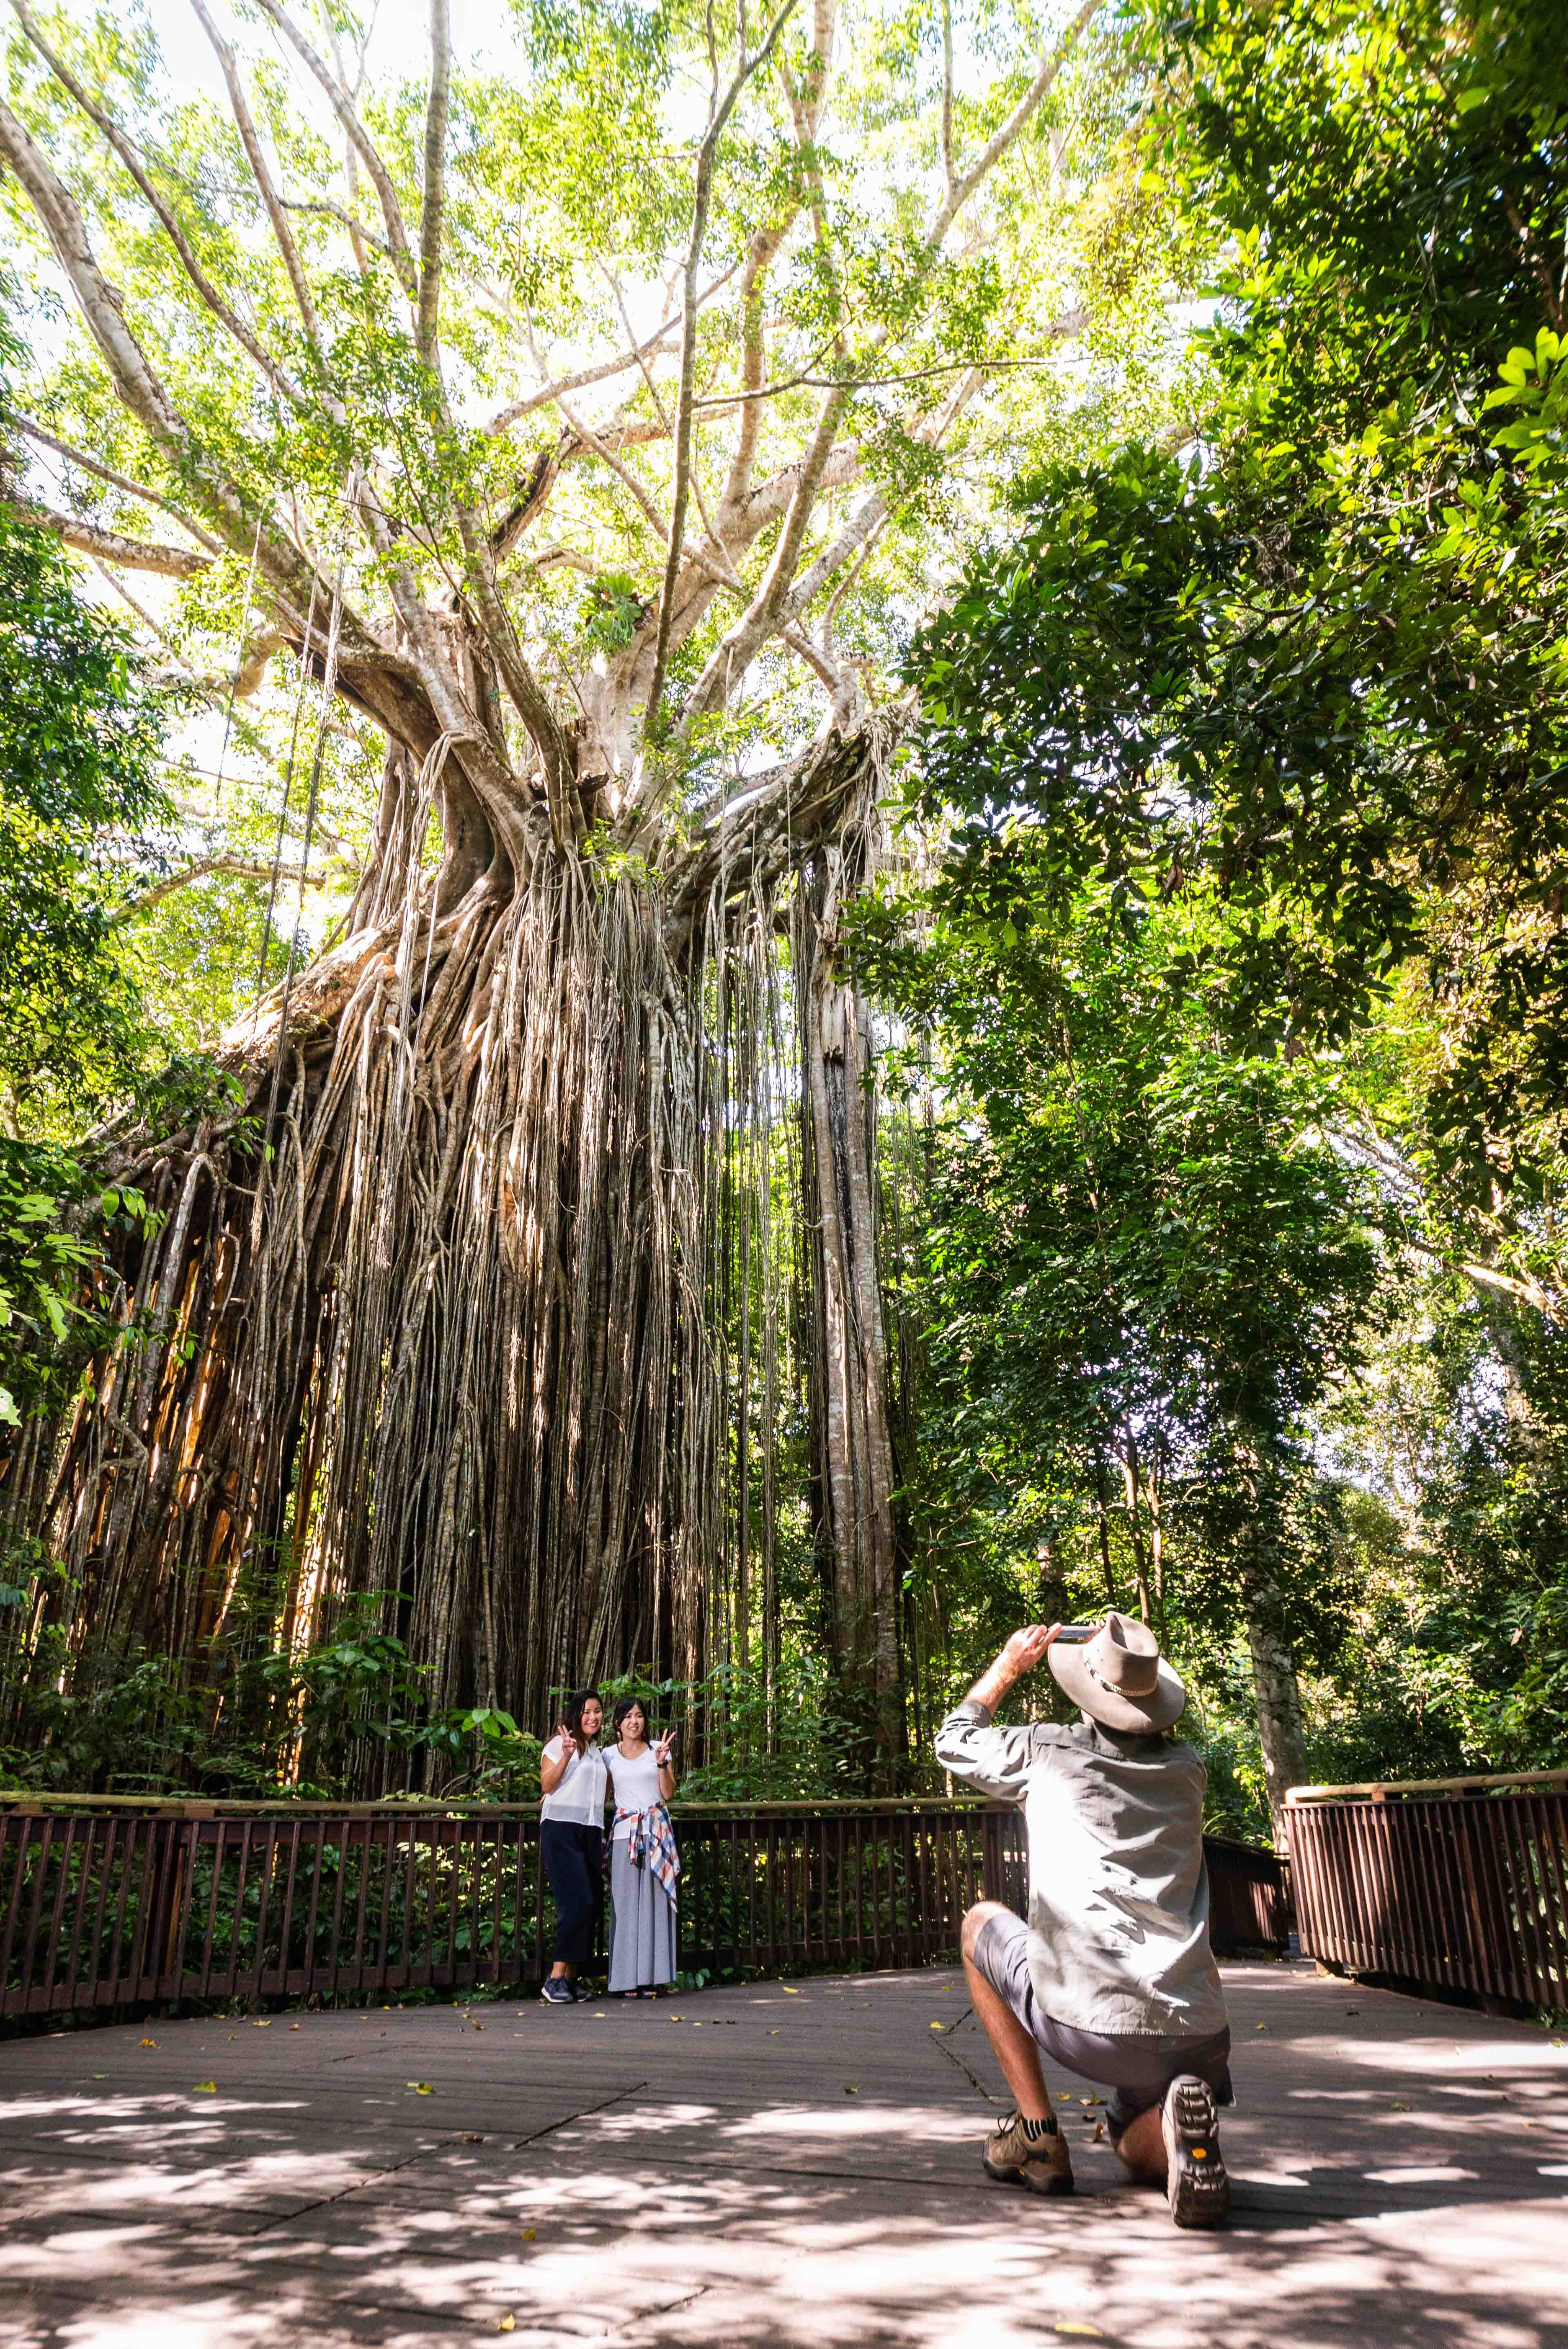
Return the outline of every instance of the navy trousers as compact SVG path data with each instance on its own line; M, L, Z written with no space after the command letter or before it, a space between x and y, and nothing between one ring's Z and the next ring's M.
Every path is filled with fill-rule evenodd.
M601 1826L548 1819L541 1823L542 1857L557 1909L553 1955L556 1961L585 1966L593 1960L603 1900L603 1832Z

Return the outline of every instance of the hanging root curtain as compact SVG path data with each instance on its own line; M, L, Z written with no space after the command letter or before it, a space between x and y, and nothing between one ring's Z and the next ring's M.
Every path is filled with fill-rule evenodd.
M772 1577L773 1444L792 1265L769 1237L775 1154L795 1148L800 1087L778 953L800 871L847 820L869 822L892 731L874 725L792 761L679 854L563 846L541 809L519 854L467 869L460 773L443 739L423 761L389 755L373 858L345 941L263 1003L222 1053L243 1097L172 1138L119 1137L112 1171L146 1190L162 1223L123 1263L128 1328L65 1425L32 1432L14 1461L6 1507L66 1568L26 1630L30 1645L52 1612L77 1653L160 1653L199 1688L242 1646L258 1588L268 1595L269 1639L297 1651L349 1594L377 1593L429 1677L433 1702L499 1702L539 1723L563 1681L651 1661L685 1677L701 1672L750 1613L751 1520L760 1515L763 1579ZM439 863L420 870L433 812L444 847ZM758 1493L741 1413L761 1434Z

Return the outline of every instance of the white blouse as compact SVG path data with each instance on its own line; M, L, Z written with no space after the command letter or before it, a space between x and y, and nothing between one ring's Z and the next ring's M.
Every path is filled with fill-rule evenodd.
M605 1748L604 1758L613 1785L617 1810L635 1811L648 1808L664 1800L659 1786L659 1770L651 1744L641 1755L627 1759L616 1745ZM618 1818L613 1829L612 1841L629 1840L631 1820Z
M541 1819L590 1826L603 1826L607 1793L607 1775L604 1753L592 1743L580 1754L573 1754L554 1789L541 1798ZM562 1742L558 1734L543 1747L542 1758L556 1764L562 1757Z

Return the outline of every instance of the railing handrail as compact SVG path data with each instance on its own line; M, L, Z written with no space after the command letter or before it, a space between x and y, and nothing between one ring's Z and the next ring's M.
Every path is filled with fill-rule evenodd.
M379 1818L479 1816L532 1818L539 1815L539 1799L511 1803L468 1798L392 1796L367 1802L278 1798L164 1797L156 1795L64 1794L29 1790L26 1793L0 1791L0 1816L42 1816L50 1811L136 1810L140 1816L192 1818L324 1816ZM776 1801L739 1800L707 1795L686 1797L677 1792L671 1808L693 1816L705 1812L744 1816L811 1816L826 1812L913 1814L1016 1807L983 1795L803 1798Z
M1301 1806L1314 1803L1352 1799L1387 1800L1390 1797L1481 1792L1516 1786L1556 1786L1568 1790L1568 1768L1534 1771L1522 1770L1431 1780L1297 1786L1286 1790L1286 1806Z

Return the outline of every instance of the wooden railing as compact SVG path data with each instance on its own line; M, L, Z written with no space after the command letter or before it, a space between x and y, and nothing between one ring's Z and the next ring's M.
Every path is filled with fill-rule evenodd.
M0 2015L36 2014L175 2001L387 1994L522 1985L538 1980L549 1958L554 1912L541 1862L535 1806L157 1804L134 1799L46 1797L0 1803ZM1006 1806L903 1799L867 1804L676 1805L675 1816L684 1868L677 1911L682 1970L712 1973L924 1965L954 1961L964 1910L986 1896L1021 1909L1025 1886L1021 1814ZM1282 1874L1272 1856L1218 1842L1209 1847L1218 1948L1280 1945L1285 1933Z
M1302 1950L1326 1962L1419 1986L1461 1990L1535 2008L1568 2009L1568 1770L1426 1782L1295 1788L1287 1796L1293 1884Z

